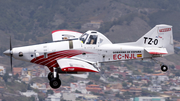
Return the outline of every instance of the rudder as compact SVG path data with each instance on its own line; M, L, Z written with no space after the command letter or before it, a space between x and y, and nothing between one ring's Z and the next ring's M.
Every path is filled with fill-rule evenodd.
M172 31L172 26L168 25L160 24L162 25L157 25L148 32L138 40L136 41L136 45L138 45L139 47L139 45L144 47L145 48L149 47L160 48L165 48L167 50L168 54L173 54L174 52L173 38Z

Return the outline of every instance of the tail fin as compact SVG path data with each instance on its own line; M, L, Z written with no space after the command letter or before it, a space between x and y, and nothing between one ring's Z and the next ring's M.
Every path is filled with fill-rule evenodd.
M138 40L135 43L140 46L143 46L145 48L165 48L168 54L173 54L174 52L173 38L172 31L172 26L168 25L161 24L163 25L157 25L143 36Z

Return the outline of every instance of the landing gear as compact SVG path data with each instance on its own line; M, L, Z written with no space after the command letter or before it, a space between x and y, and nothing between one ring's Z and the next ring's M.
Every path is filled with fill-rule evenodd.
M61 85L61 80L58 78L55 79L54 77L53 79L51 79L49 83L52 88L56 89L60 87Z
M59 76L56 70L56 68L52 68L54 69L54 71L49 73L48 76L49 82L50 80L49 84L52 88L56 89L60 87L61 85L61 79L60 81Z
M161 68L162 71L165 72L168 70L168 66L166 65L165 65L159 61L154 59L151 60L154 60L156 63L160 64Z
M52 72L49 72L48 77L49 80L53 79L54 77ZM57 73L56 78L59 78L59 75Z
M165 72L169 69L168 68L166 65L162 65L161 68L162 71Z

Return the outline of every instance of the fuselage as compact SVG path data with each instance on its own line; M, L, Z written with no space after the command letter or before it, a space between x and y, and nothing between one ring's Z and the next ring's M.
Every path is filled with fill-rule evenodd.
M161 54L157 53L154 54L154 48L147 49L143 46L136 43L135 44L131 43L126 43L112 44L109 39L108 39L102 34L98 32L94 31L89 31L83 34L79 38L75 39L68 39L46 43L35 45L21 47L13 48L11 52L13 57L17 59L37 64L46 66L52 71L53 67L59 67L61 68L57 62L57 60L65 58L71 58L76 59L87 62L92 64L97 63L107 62L114 61L137 59L147 58L163 56ZM155 49L155 51L160 52L161 49ZM153 52L153 54L148 53L147 50ZM7 51L6 51L5 53L11 53Z
M100 46L96 45L84 44L80 40L76 39L78 40L68 40L56 42L47 43L35 45L28 46L22 47L13 48L13 57L17 59L25 61L30 62L41 65L44 65L48 67L59 67L56 61L57 60L63 58L77 58L93 62L105 62L123 60L136 59L144 57L144 47L130 46L118 44L105 44Z

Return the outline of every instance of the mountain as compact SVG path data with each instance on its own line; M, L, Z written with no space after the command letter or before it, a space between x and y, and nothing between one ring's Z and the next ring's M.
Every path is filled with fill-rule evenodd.
M84 33L87 30L97 30L101 32L109 38L113 42L126 42L135 41L147 32L153 27L158 24L168 24L173 26L174 39L177 41L180 41L179 29L180 25L179 21L180 15L180 1L174 0L166 0L162 2L161 0L153 0L149 1L135 0L137 1L131 0L64 0L33 0L29 1L17 0L5 0L0 2L0 49L0 56L6 57L1 53L5 50L9 48L9 37L12 36L13 47L27 45L35 44L39 43L52 41L51 34L52 30L65 29L79 31ZM2 59L1 64L5 64L8 65L8 57ZM23 62L15 61L15 66L21 66L24 64ZM89 22L91 24L99 24L99 27L88 26ZM6 61L2 61L5 59Z

